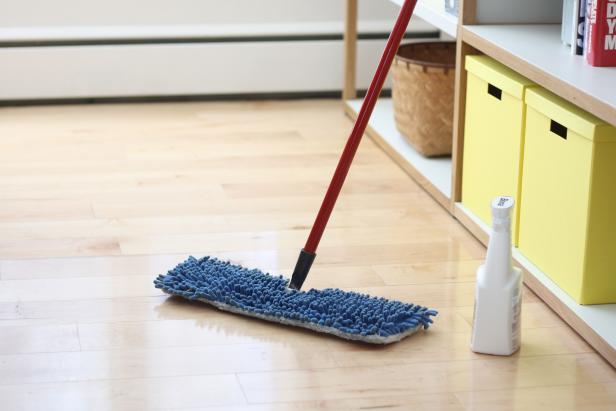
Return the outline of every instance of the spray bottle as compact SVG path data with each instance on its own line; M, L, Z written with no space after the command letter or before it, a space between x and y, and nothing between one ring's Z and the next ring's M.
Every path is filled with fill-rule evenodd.
M511 251L511 216L515 201L510 197L497 197L492 203L493 227L491 231L485 264L480 266L477 273L477 281L474 320L472 335L471 348L476 353L499 355L511 355L519 349L521 337L520 330L520 319L522 299L522 273L520 269L513 266Z

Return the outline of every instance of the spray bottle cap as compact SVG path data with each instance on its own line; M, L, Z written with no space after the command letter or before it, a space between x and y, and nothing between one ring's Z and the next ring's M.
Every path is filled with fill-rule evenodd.
M512 212L514 206L515 200L511 197L501 196L495 198L492 202L492 215L494 220L506 220L511 218Z

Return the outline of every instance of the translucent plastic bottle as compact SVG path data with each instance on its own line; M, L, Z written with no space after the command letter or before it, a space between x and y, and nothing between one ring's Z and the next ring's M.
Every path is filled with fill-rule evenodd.
M511 216L515 201L510 197L498 197L492 203L493 226L490 237L485 264L478 268L475 304L474 321L472 334L471 349L478 353L498 355L511 355L519 349L521 340L520 327L520 319L522 299L522 273L520 269L513 267L511 252Z

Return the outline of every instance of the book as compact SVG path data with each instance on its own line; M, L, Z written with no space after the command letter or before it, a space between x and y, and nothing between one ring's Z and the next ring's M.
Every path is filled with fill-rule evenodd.
M587 62L592 66L611 67L616 66L616 0L590 0L589 12L586 19L587 29L586 49L585 54Z
M574 4L574 0L564 0L563 10L563 14L561 28L561 40L565 45L570 46L572 37L572 25L570 24L572 21L572 16Z
M583 46L583 56L586 58L588 50L589 28L590 26L589 17L591 13L592 0L585 0L586 13L585 14L585 30Z
M571 27L570 32L570 36L571 52L572 56L577 54L577 30L579 11L582 0L574 0L572 6L572 11L570 15L570 19L569 23Z
M574 27L573 27L575 39L575 43L572 43L572 54L579 55L583 55L585 30L586 12L587 7L586 6L587 0L576 0L576 6L574 18Z

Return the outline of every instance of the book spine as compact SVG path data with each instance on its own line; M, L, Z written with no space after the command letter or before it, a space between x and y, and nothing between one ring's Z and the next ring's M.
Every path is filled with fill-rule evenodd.
M571 38L570 42L571 46L571 54L576 56L577 52L577 47L578 29L577 31L579 11L583 0L574 0L572 7L573 7L571 17L570 23L571 27L571 33L570 31Z
M591 65L596 65L596 60L597 56L596 49L597 27L597 2L600 0L589 0L590 2L588 21L589 26L588 27L587 51L586 56L587 62Z
M572 26L570 23L572 21L572 17L574 0L564 0L563 10L563 14L561 28L561 41L567 46L571 46L572 32L571 34Z
M576 26L575 27L576 32L575 55L583 55L584 38L585 30L586 0L579 0L579 4L577 10Z
M591 13L592 0L585 0L585 24L584 31L583 52L583 56L587 57L588 52L589 36L589 32L590 24L589 17Z
M604 23L602 23L602 35L603 51L605 59L604 60L603 65L612 67L616 66L616 0L608 0L606 6Z
M594 66L609 67L616 66L616 0L592 0L593 4L590 10L590 14L589 18L590 26L588 31L589 35L587 50L587 59L588 63Z

